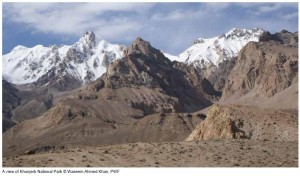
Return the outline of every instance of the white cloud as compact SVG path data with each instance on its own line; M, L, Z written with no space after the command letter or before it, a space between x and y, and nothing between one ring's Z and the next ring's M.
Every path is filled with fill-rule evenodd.
M273 14L278 15L277 11L278 12L279 12L284 9L293 10L297 10L298 4L296 3L236 3L237 6L245 9L247 13L250 13L254 15L261 15L271 13L275 13Z
M101 38L108 39L121 39L129 41L129 40L133 40L136 36L135 34L141 29L141 25L139 23L125 19L115 19L117 20L109 21L108 21L101 25L102 24L98 24L98 27L96 27L96 30L94 30L95 33L100 35Z
M187 14L185 11L185 13L180 10L176 10L166 14L161 13L157 13L152 16L151 19L156 21L171 20L180 20L184 18L186 18Z
M209 3L205 4L205 9L206 11L215 12L220 12L228 8L231 4L232 3L227 3L221 2L223 3Z
M298 17L298 12L295 12L287 14L281 16L282 19L289 20L294 19Z
M258 8L259 12L263 13L272 12L278 10L282 7L280 4L271 4L273 5L268 5L262 6Z
M230 6L230 3L206 3L202 5L202 7L196 10L192 10L180 9L165 13L157 13L151 16L151 20L158 21L172 21L187 20L192 19L207 18L207 14L210 14L210 17L217 16L218 16L226 9Z
M104 37L112 37L112 31L120 33L124 33L131 30L137 29L138 25L136 23L129 20L125 17L116 17L112 16L108 19L101 16L108 12L114 11L115 12L129 12L141 14L149 10L154 4L152 3L4 3L8 15L4 16L15 22L22 23L28 25L38 32L60 34L79 35L88 30L97 30L102 32L100 35ZM103 30L107 28L107 31Z

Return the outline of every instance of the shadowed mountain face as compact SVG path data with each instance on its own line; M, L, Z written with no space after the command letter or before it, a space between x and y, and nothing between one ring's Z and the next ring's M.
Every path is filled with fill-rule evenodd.
M2 82L3 89L2 92L3 92L3 96L2 105L3 103L2 112L2 118L3 128L2 130L3 132L10 128L15 124L11 119L12 114L12 110L17 107L20 103L20 99L19 98L16 94L18 91L13 85L4 80Z
M286 30L282 30L281 32L278 32L274 34L270 34L269 32L265 31L260 37L259 41L263 42L270 41L275 41L285 45L286 46L290 46L297 47L298 41L298 32L292 33Z
M57 100L62 99L67 95L71 93L73 89L75 89L80 86L76 80L66 75L61 77L55 77L51 78L50 82L46 84L39 83L38 81L34 83L27 84L21 85L14 85L4 80L3 83L3 113L3 120L7 121L8 120L18 123L24 120L35 118L41 115L52 107L57 101Z

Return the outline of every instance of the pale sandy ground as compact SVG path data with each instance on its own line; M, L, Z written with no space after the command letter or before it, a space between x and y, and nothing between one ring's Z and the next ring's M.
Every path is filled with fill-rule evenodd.
M195 142L147 143L133 143L117 145L90 147L68 147L64 149L29 155L25 155L14 157L3 158L3 166L6 167L298 167L298 142L285 142L263 141L242 139L244 140L215 140Z

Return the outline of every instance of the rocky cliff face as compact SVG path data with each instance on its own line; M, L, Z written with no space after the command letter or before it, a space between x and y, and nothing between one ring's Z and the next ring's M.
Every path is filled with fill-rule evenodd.
M226 100L232 98L240 98L245 95L265 98L269 98L292 85L297 83L298 75L298 46L294 42L294 34L289 33L289 34L284 33L282 34L277 34L276 40L274 40L274 35L268 38L263 36L262 42L254 43L256 42L251 42L244 47L239 54L237 61L229 76L224 89L222 97L222 100ZM278 40L286 40L289 42L280 41Z
M223 92L224 87L228 77L236 62L237 58L236 57L230 58L232 59L221 61L218 65L218 67L214 65L207 66L200 69L202 73L203 77L205 77L213 86L216 91Z

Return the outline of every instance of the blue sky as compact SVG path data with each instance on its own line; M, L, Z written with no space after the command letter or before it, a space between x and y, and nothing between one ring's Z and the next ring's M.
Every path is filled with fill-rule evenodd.
M155 47L172 54L179 54L192 44L195 39L199 37L209 37L216 36L228 31L233 27L242 28L249 28L260 27L273 33L285 29L294 32L298 30L298 3L22 3L18 3L3 3L3 12L2 16L3 24L3 54L10 52L17 45L23 45L29 47L39 44L47 46L51 44L72 44L77 41L84 32L92 30L99 37L111 43L115 43L128 45L138 36L147 40Z

